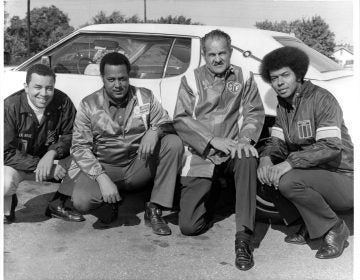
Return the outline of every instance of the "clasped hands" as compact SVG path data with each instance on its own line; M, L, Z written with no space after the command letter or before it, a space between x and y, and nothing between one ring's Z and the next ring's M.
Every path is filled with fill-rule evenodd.
M210 145L215 149L222 152L227 155L230 155L232 159L235 158L236 154L238 155L238 159L242 157L242 151L244 151L246 157L249 157L251 155L255 157L258 157L258 153L255 147L252 146L247 139L242 138L238 141L227 138L218 137L214 137L210 142Z
M275 187L275 189L278 189L280 179L285 173L289 172L292 168L288 161L284 161L278 164L274 165L271 160L270 157L266 156L260 159L260 162L257 171L258 178L261 183L264 184L271 186L271 185Z

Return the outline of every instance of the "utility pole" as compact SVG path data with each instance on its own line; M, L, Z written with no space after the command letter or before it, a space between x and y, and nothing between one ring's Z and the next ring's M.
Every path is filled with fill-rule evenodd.
M30 56L30 52L31 54L30 47L30 0L27 0L27 36L28 34L27 39L27 54L29 58Z
M144 23L148 22L147 21L146 12L146 0L144 0Z

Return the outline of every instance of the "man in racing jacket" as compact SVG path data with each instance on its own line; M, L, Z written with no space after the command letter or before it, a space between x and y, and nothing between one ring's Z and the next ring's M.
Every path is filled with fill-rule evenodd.
M344 122L341 109L337 101L331 93L324 89L304 80L309 64L309 59L303 51L293 47L284 47L273 51L264 57L261 67L261 75L266 82L270 83L278 96L277 118L271 133L271 137L261 155L258 171L259 180L263 183L276 188L289 200L295 205L303 219L304 224L296 234L289 235L285 239L286 243L305 244L308 238L323 238L322 244L315 256L321 259L333 258L340 256L346 246L349 230L344 222L336 215L335 210L344 210L353 208L353 145Z
M147 225L151 226L154 233L160 235L171 235L171 230L162 216L162 208L172 208L177 175L180 169L183 151L182 142L174 132L171 121L167 113L149 90L144 88L137 88L129 84L130 61L123 55L116 52L105 54L100 63L100 70L104 87L86 97L81 101L74 124L73 137L71 152L73 159L67 175L64 179L62 185L67 188L74 188L72 198L75 208L81 211L90 211L104 223L111 223L118 215L118 202L122 199L118 191L123 190L133 190L153 184L150 201L146 203L144 219Z
M182 187L181 192L179 222L180 229L184 235L193 235L202 233L208 221L206 205L214 179L219 176L229 176L235 180L236 196L236 256L235 265L242 270L249 270L254 264L250 239L254 229L256 202L256 185L257 151L253 146L258 139L264 122L264 110L257 86L251 73L245 72L239 67L230 64L231 52L231 39L229 35L219 30L213 30L202 38L203 55L207 64L195 70L193 75L188 75L182 78L173 120L175 129L187 147L186 157L181 176Z
M27 70L25 89L15 93L5 99L4 104L4 217L4 223L11 223L15 218L15 210L17 203L16 191L21 181L28 180L44 181L51 179L60 180L65 176L71 143L73 123L76 112L75 108L69 97L61 91L54 88L55 80L55 73L48 67L41 64L35 64ZM71 194L60 187L45 213L49 215L71 221L83 221L83 216L67 207L72 205L69 200Z

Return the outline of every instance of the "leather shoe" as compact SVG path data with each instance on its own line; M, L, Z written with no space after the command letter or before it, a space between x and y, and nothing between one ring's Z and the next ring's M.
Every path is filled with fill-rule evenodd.
M146 203L145 211L144 215L145 225L146 225L153 228L152 229L155 234L162 235L169 235L171 234L171 230L162 216L162 212L160 208L158 208L155 204L151 203Z
M326 259L335 258L341 256L343 251L348 245L347 240L350 234L350 232L344 221L340 220L324 237L322 241L321 245L315 256L317 258L322 259Z
M295 244L302 245L307 243L307 239L309 238L309 235L305 225L303 224L296 233L288 235L284 239L285 242Z
M48 217L52 217L61 219L67 221L76 222L80 222L85 221L85 218L81 214L74 210L69 208L65 207L63 203L56 205L54 205L50 203L47 208L45 214Z
M12 196L12 200L11 204L10 213L9 215L4 215L4 224L10 224L15 221L15 210L17 206L18 202L18 199L16 194L13 194Z
M249 241L241 240L243 239L236 238L235 243L235 255L236 253L235 262L235 266L239 269L244 271L248 270L254 266L254 262L253 258L252 249L249 243Z

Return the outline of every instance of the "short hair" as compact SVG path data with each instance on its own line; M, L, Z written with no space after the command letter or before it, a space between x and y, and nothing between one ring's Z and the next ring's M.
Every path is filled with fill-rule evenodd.
M203 52L205 55L206 50L205 47L205 43L207 39L224 39L226 42L229 49L231 49L231 38L228 34L221 30L217 29L215 29L206 34L201 38L201 43Z
M56 76L53 70L48 66L44 64L33 64L27 71L26 78L26 82L28 85L31 80L31 77L33 73L43 76L48 76L53 77L53 78L55 82Z
M129 73L131 68L130 63L127 57L124 55L120 53L116 52L110 52L112 53L108 53L102 57L100 64L100 72L102 77L104 74L104 69L106 64L111 65L125 65L127 69L127 73Z
M284 67L288 67L294 72L297 79L303 81L309 65L309 58L307 54L303 51L295 47L286 46L274 50L266 55L264 57L260 66L260 74L263 80L268 83L271 83L270 71L278 70Z

